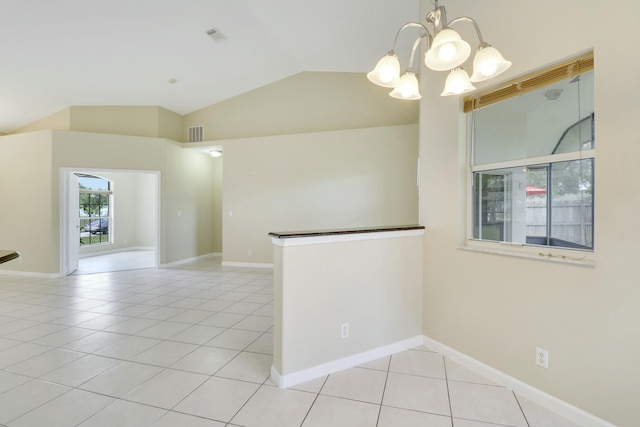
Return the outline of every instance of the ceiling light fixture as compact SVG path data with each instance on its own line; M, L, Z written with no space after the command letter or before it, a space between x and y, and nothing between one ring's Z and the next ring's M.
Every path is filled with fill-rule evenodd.
M227 39L227 38L221 31L216 28L212 28L212 29L206 31L207 35L215 41L217 42L221 42Z
M209 150L209 154L213 157L221 157L223 153L222 150L218 149L213 149L215 150Z
M476 89L471 82L480 82L496 76L507 70L511 66L511 62L504 59L499 51L484 41L477 23L470 17L459 17L447 22L445 6L438 6L438 0L435 0L435 9L426 15L426 22L433 26L433 36L426 26L420 23L413 22L403 25L398 31L395 38L393 48L380 60L372 71L367 74L368 79L379 86L393 88L389 96L401 99L414 100L421 98L418 85L418 81L413 70L413 66L416 50L424 38L427 42L427 50L425 54L425 65L429 68L436 71L451 71L446 81L444 90L441 95L446 96L465 93ZM468 22L472 24L480 41L473 62L473 73L470 77L461 66L470 56L471 48L451 26L460 22ZM420 28L420 34L414 42L407 68L404 74L400 76L400 62L395 51L400 33L408 28Z

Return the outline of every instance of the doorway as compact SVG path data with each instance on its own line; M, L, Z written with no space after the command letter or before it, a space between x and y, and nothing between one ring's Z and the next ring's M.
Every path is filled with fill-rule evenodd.
M159 265L160 245L160 228L159 224L160 200L160 171L145 171L63 168L61 172L61 270L64 275L93 273L148 268L155 268ZM110 183L94 191L87 188L87 177L95 178L99 182ZM87 193L92 193L100 203L89 206ZM91 224L100 224L102 227L95 227Z

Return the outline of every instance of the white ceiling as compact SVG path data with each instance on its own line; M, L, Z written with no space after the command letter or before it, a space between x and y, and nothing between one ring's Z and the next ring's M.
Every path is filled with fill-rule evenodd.
M0 132L8 132L72 105L158 105L181 114L185 114L303 71L367 72L390 47L397 29L406 22L419 20L419 0L327 0L312 2L305 0L0 0L3 21L0 27ZM205 32L216 27L227 39L216 43Z

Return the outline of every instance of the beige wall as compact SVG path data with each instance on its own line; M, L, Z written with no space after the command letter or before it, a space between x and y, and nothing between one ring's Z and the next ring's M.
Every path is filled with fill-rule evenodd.
M160 215L162 238L160 263L170 263L214 252L212 218L216 208L213 201L215 165L211 157L196 151L184 150L178 145L164 139L65 131L52 131L5 136L0 139L0 150L3 204L0 233L6 246L20 251L23 255L22 263L12 263L2 269L49 274L59 273L60 267L60 168L131 171L159 171L161 175L161 210Z
M142 171L147 170L160 171L161 177L160 189L161 195L161 206L160 219L162 234L160 262L164 264L213 252L213 243L212 229L208 224L208 220L213 214L213 205L211 201L213 192L213 184L211 176L214 165L211 157L199 152L184 150L178 145L164 139L122 136L79 132L55 132L56 147L54 159L54 170L58 167L77 167L115 169ZM102 154L97 156L87 156L86 152ZM57 200L56 193L53 201Z
M212 219L214 240L213 245L213 251L216 253L222 253L223 248L222 244L223 226L223 212L222 208L223 204L223 195L224 191L223 180L223 169L224 161L223 156L219 158L214 158L213 160L215 167L214 172L214 189L213 200L214 206Z
M421 338L422 298L422 231L407 231L299 239L276 239L273 247L275 260L274 267L274 367L281 376L305 375L302 381L328 374L321 366L342 359L362 357L362 353L373 351L415 338ZM349 337L341 338L342 323L348 323ZM341 370L346 367L343 359Z
M43 130L68 130L100 133L164 138L179 141L185 140L185 133L182 116L158 106L73 106L55 113L36 122L14 131L13 134L33 132Z
M158 106L71 106L12 132L12 134L49 130L67 130L136 136L157 137L186 143L188 127L204 125L204 141L263 136L410 124L418 122L418 107L416 103L406 103L388 96L389 90L372 85L368 81L364 73L303 72L293 76L208 107L203 108L183 116Z
M417 125L398 126L232 140L224 141L223 258L225 262L272 263L272 247L267 232L278 231L412 224L417 222Z
M231 99L199 110L185 116L185 127L204 125L204 137L205 141L291 134L409 124L417 124L418 116L417 103L406 103L388 96L389 90L370 84L364 73L347 73L303 72Z
M161 171L161 216L162 241L161 263L165 264L210 253L224 252L225 262L272 263L271 246L266 236L269 231L280 230L408 224L417 222L417 188L415 183L417 154L417 125L407 125L226 141L223 159L215 159L197 150L187 150L163 139L69 131L54 131L50 137L53 144L50 153L37 153L50 168L51 230L51 246L46 254L51 260L37 266L20 266L17 270L55 274L59 270L60 168L90 170ZM131 233L121 229L111 250L131 245ZM28 164L32 158L27 152L11 157L15 164ZM5 137L28 141L38 132ZM222 162L225 162L224 199L222 193ZM30 257L27 250L24 260ZM226 215L231 209L233 216Z
M14 131L10 133L13 134L26 133L46 130L69 130L71 127L71 107L59 111Z
M157 107L157 136L175 141L186 141L186 129L184 125L184 116L181 115L161 107Z
M70 130L101 133L118 134L134 136L148 136L157 137L158 116L158 107L150 107L104 106L87 106L77 107L71 107L71 115Z
M0 137L0 243L4 249L18 250L21 254L21 259L0 265L1 270L10 270L44 272L56 271L58 267L57 260L50 255L53 250L57 251L56 242L57 238L54 229L52 194L53 187L59 185L57 179L53 182L51 162L52 144L51 132L39 132L32 134L6 136ZM59 227L55 222L55 231Z
M163 206L163 263L167 263L191 258L198 255L210 254L217 251L214 247L214 227L213 218L220 208L214 204L215 180L215 163L213 158L205 153L183 149L177 145L166 144L166 167L163 174L162 184Z
M640 351L639 326L640 278L636 267L640 244L640 230L635 213L640 211L640 198L636 183L629 171L635 170L640 153L640 143L635 124L637 110L632 104L640 93L637 76L640 65L637 56L628 54L628 46L640 43L640 37L631 30L638 9L631 1L608 5L607 15L615 16L616 26L595 26L599 5L594 1L556 1L518 2L505 0L461 1L446 5L449 17L468 15L478 20L486 40L502 51L514 64L504 80L595 48L596 183L595 268L458 250L465 244L466 125L459 99L439 97L446 74L429 71L422 75L421 135L420 150L422 165L421 223L426 226L425 241L424 333L428 336L584 410L621 426L636 425L640 416L637 399ZM535 346L549 350L549 369L534 365ZM431 2L423 0L423 8L431 8Z
M159 211L150 208L160 205L160 200L158 200L160 179L156 174L135 174L135 186L136 188L134 202L136 213L135 217L136 221L133 236L135 242L135 246L146 247L151 247L156 245L158 232L157 225L159 218Z

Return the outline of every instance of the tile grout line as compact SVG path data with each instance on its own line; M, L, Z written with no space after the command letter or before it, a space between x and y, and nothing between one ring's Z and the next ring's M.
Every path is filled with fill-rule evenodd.
M270 307L273 303L273 296L269 291L271 284L267 283L266 275L257 274L252 277L243 277L242 269L229 270L224 272L220 271L220 266L213 266L218 270L210 269L204 270L208 265L201 265L202 271L197 272L198 264L194 262L193 271L189 269L175 269L172 273L169 269L170 277L165 277L161 274L150 274L146 273L140 276L126 275L122 275L112 278L102 278L92 283L88 283L82 284L78 282L59 282L56 284L52 284L52 288L50 292L46 292L46 285L47 281L33 281L29 282L25 281L13 282L6 288L4 288L0 282L0 294L5 290L8 295L18 301L5 303L7 304L2 305L2 297L0 296L0 309L8 309L9 313L13 313L13 316L8 316L0 314L1 321L9 320L0 325L0 330L5 323L16 322L34 323L36 324L23 330L27 330L31 328L38 328L42 325L52 324L61 326L62 329L44 335L29 341L23 341L10 339L4 344L12 346L1 351L7 350L27 344L37 346L43 346L40 348L47 348L43 353L37 354L28 358L12 364L0 369L0 372L5 372L9 374L13 374L12 372L5 370L26 361L38 357L42 357L55 349L76 353L82 355L76 359L69 362L64 362L60 365L37 377L31 377L30 375L16 374L27 380L25 383L13 386L9 389L2 392L4 393L9 392L14 389L30 382L35 381L47 382L65 388L51 391L58 391L62 390L62 394L57 396L50 400L44 403L40 403L37 407L30 410L20 415L12 421L22 417L38 409L45 405L49 405L46 410L55 405L49 403L75 390L98 396L103 396L110 399L109 405L118 402L127 402L145 407L161 410L163 414L156 422L164 417L171 412L174 413L192 417L197 417L203 420L213 420L218 421L228 426L236 425L232 420L250 404L250 402L262 388L268 387L272 388L273 386L270 382L270 376L263 369L247 371L246 369L238 371L239 376L232 373L230 377L220 376L220 372L226 368L244 354L249 356L247 360L254 360L253 354L262 356L254 359L260 361L260 367L268 356L273 358L273 354L260 352L260 350L265 350L267 344L266 341L252 351L247 350L253 345L260 340L264 340L268 335L273 333L273 326L266 330L256 330L237 328L233 327L247 319L252 319L246 323L250 327L262 329L262 326L266 323L269 318L274 318L269 313ZM199 390L209 381L214 378L222 378L253 385L257 387L251 395L243 401L238 400L236 404L242 404L228 421L218 420L193 413L174 410L179 405ZM128 390L123 394L119 392L114 388L97 387L98 389L109 392L114 392L122 395L122 397L117 397L79 388L88 382L121 365L123 363L127 363L140 365L140 369L144 366L156 368L152 369L143 368L150 373L157 370L151 377L146 379L140 384L136 385L130 390ZM147 390L153 390L149 382L153 380L164 373L168 373L168 371L179 371L175 373L176 377L180 379L182 385L183 376L178 372L201 375L202 382L191 390L191 386L187 387L181 388L182 392L173 394L171 399L161 399L140 397L141 400L146 400L155 404L137 402L125 397L129 394L149 384ZM104 329L92 329L81 326L77 324L60 324L55 322L66 317L69 321L73 321L72 317L80 313L90 313L100 316L117 316L129 319L122 322L135 319L144 319L156 322L139 331L132 332L134 328L128 333L124 333L113 331L108 331ZM95 375L74 387L69 386L53 381L49 381L41 378L59 369L62 369L80 360L83 360L87 356L93 356L105 359L104 362L98 361L100 365L94 365L90 359L81 366L107 366L111 363L117 363L116 365ZM203 374L185 369L178 369L171 367L190 355L199 349L209 349L220 349L229 350L235 352L232 358L220 365L216 364L212 366L217 367L216 372ZM137 343L137 339L150 340L157 340L157 342L141 351L136 351L130 356L127 351L122 352L112 352L113 355L108 356L97 354L102 350L121 341L132 337L136 337L131 343ZM318 410L326 405L319 405L325 401L319 401L320 395L325 396L330 396L322 393L326 391L330 391L328 387L331 385L330 380L329 374L322 382L317 392L302 390L295 390L316 395L311 399L310 395L304 400L311 403L302 417L303 411L299 411L299 416L302 418L302 424L307 421L311 421L318 414L314 411L314 407ZM205 326L214 328L218 328L221 332L202 344L198 343L181 341L172 338L177 336L195 326ZM228 331L239 331L250 332L253 334L246 334L247 337L256 337L246 341L240 340L239 342L243 345L236 346L236 348L215 347L211 345L207 345L212 339ZM162 322L173 322L182 324L186 327L181 331L179 331L167 338L157 338L140 335L136 335ZM412 410L407 408L392 406L394 405L384 405L384 395L392 389L387 390L391 385L389 381L391 372L390 368L393 360L393 354L387 361L386 365L384 384L382 388L382 398L378 406L376 425L388 420L388 416L381 417L383 406L400 409L407 411L432 414L429 412ZM185 304L189 305L194 302L189 300L193 299L191 292L203 292L210 291L213 296L216 292L215 287L218 286L224 288L219 296L223 297L225 295L236 298L237 295L244 294L245 296L238 300L219 300L218 297L208 298L195 298L205 300L205 301L197 306L193 307L182 307L172 306L172 304L180 304L181 300ZM450 386L461 382L463 383L478 384L473 381L464 381L460 379L450 379L448 369L452 368L452 374L454 374L454 367L449 365L447 359L442 356L444 371L444 377L447 389L448 404L450 412L450 422L453 427L454 421L452 410L451 390L456 390L456 387L451 388ZM234 313L222 311L214 311L199 309L198 306L214 300L221 301L230 302L232 306L238 303L249 303L252 305L239 306L238 309L246 312L242 313ZM176 309L178 313L164 319L151 319L130 314L145 308L135 308L145 306L150 307L150 311L166 309ZM59 305L73 300L73 290L81 292L85 292L83 300L87 301L86 306L91 308L85 310L68 309L69 305L61 306ZM173 362L167 366L159 365L149 362L162 362L163 355L162 348L157 348L164 343L175 343L175 350L171 354L167 356L167 359ZM105 334L104 341L108 341L111 337L106 334L111 334L117 336L117 340L95 349L92 349L91 343L101 343L103 339L100 335L96 336L100 331ZM192 341L200 341L212 331L204 329L202 331L196 329L193 336L190 334L184 338L189 339L193 338ZM73 343L77 343L90 336L95 336L92 341L88 340L85 345L78 345L78 347L85 347L84 351L70 349L62 347ZM219 314L227 314L233 316L221 317L215 322L225 323L225 326L218 326L202 324L201 323ZM34 303L24 302L24 298L19 291L20 284L26 284L31 296L28 300L34 301ZM67 374L61 372L61 375L66 375L64 380L62 376L58 376L61 380L73 383L83 378L84 375L75 374L67 376ZM267 377L261 383L253 381L233 378L234 375L240 377L253 378L253 373L260 373L260 376L255 375L258 380L263 372ZM86 331L88 334L57 346L55 343L65 341L71 336L82 333L82 331L73 331L74 327L80 330ZM512 392L515 398L520 410L524 417L527 426L532 426L524 413L523 402L521 403L516 394ZM66 311L72 311L72 314L66 314L49 321L41 321L46 318L56 316L56 310ZM127 295L136 300L149 296L151 300L146 300L143 302L138 302L127 304ZM147 351L152 351L149 355L151 358L144 357L145 362L134 361L134 359ZM107 311L110 306L121 311L131 309L131 313L127 314L118 314L118 311L111 313ZM343 398L335 395L338 399L371 404L372 402L355 399ZM184 375L184 384L193 384L197 384L195 375L193 381L189 383L190 375ZM131 284L139 280L141 288L139 292L133 292L134 285ZM205 318L201 320L202 313L194 313L188 315L192 310L206 312L210 314ZM156 302L162 301L166 303L160 305L146 304L146 302L157 298ZM399 373L397 374L417 377L430 378L437 378L425 375L405 374ZM198 413L218 416L216 411L198 411ZM48 366L51 364L55 365L56 361L53 359L50 360L45 358L43 360ZM39 340L46 341L46 337L50 337L48 344L42 344L34 342ZM36 307L44 307L51 308L36 314L35 312L39 309ZM38 350L38 347L26 347L25 350L28 351ZM12 357L16 357L23 353L16 349ZM176 398L180 398L184 392L188 393L177 402L173 404ZM12 360L11 353L7 353L5 360ZM168 406L174 405L170 408L155 406L156 404L160 404ZM94 416L105 408L101 408L88 417ZM171 320L185 314L182 320ZM65 361L67 355L63 354L59 360ZM104 304L96 305L92 305L97 301L105 302ZM131 348L123 344L121 349L126 350ZM30 334L37 335L39 330L35 329ZM255 301L244 301L252 297L256 298ZM262 319L255 319L252 317L264 317L264 324ZM193 365L185 364L189 368L197 368ZM205 361L203 358L201 362L197 360L193 359L194 362L201 363ZM24 317L23 313L35 313ZM382 379L380 373L378 375L380 385ZM125 384L137 384L134 380ZM13 393L16 399L22 395ZM252 291L250 292L238 292L242 287L244 291ZM60 337L53 337L51 336L60 333ZM154 348L157 350L155 356L152 353ZM14 334L19 331L12 331L7 334ZM320 385L316 383L311 391ZM253 311L248 313L253 307L258 307ZM167 346L173 350L174 344ZM39 369L35 367L31 372L35 372ZM239 334L238 337L245 337L245 334ZM96 322L94 326L98 327L100 322ZM107 327L113 327L121 323L114 323L114 325ZM25 366L22 370L27 371L28 366ZM371 416L374 412L374 408L371 408ZM30 319L30 317L38 318L41 320ZM173 360L176 356L180 356L177 360ZM51 353L51 356L57 356L57 354ZM233 320L241 316L240 320ZM70 403L68 397L65 402ZM35 414L28 418L33 419ZM135 398L136 396L131 395L131 398ZM248 373L252 374L249 376L245 375ZM462 420L467 418L456 418ZM209 284L214 281L216 284ZM113 362L106 362L107 359ZM239 363L235 363L236 368ZM443 415L434 413L433 415ZM184 344L185 348L180 347ZM187 351L186 353L182 354L183 351ZM55 298L50 301L49 298ZM85 322L91 322L90 319ZM168 326L178 326L172 325L168 324ZM362 368L366 370L371 368ZM90 373L94 372L92 368ZM17 381L21 379L16 377ZM69 396L74 398L75 402L75 396ZM23 317L14 317L14 316L22 316ZM207 367L208 363L203 366ZM125 386L120 389L124 390ZM274 390L272 393L277 394ZM73 302L71 305L77 304ZM47 330L44 326L43 330ZM20 323L15 324L20 326ZM248 343L245 346L244 342ZM42 415L38 414L39 418ZM55 304L53 305L46 305L48 304ZM129 368L134 370L136 368ZM28 332L24 335L27 336ZM105 321L105 324L109 323ZM11 329L7 327L9 331ZM241 349L238 347L244 347ZM90 352L87 350L93 350ZM376 369L379 371L382 369ZM75 306L80 307L81 305ZM255 313L260 312L260 314ZM250 391L248 387L246 388Z
M517 396L515 392L512 389L511 392L513 395L515 399L528 427L530 427L530 424L528 419Z
M451 426L454 427L453 420L454 419L453 414L451 402L451 397L449 385L448 370L447 371L446 358L442 355L442 359L445 377L445 382L447 389L448 404L449 406L450 416Z
M306 412L300 425L300 427L302 427L304 424L310 413L312 409L315 405L320 395L322 390L325 386L328 379L330 375L327 375L322 384L318 390L314 399L309 408Z
M55 396L48 400L20 415L8 421L8 423L15 421L20 418L27 415L32 412L56 399L65 395L75 389L75 388L59 385L61 384L51 383L55 385L68 388L68 390L60 394ZM30 382L37 381L39 380L34 378L20 385L21 386L29 383Z
M27 375L22 375L27 378L31 378L30 381L36 380L43 381L68 388L69 390L61 395L63 395L73 390L79 390L85 392L104 396L117 401L119 400L126 401L147 406L156 407L154 406L128 400L123 397L117 397L108 395L95 392L96 391L85 390L78 387L112 369L125 362L134 363L139 363L134 361L129 358L120 358L113 356L107 356L96 354L100 350L125 339L129 337L134 337L154 339L150 337L144 337L133 334L126 334L115 332L106 331L103 329L93 329L78 327L78 328L93 332L86 335L63 344L64 345L79 341L98 332L103 332L123 336L118 340L96 349L92 352L80 351L63 348L59 346L36 344L45 347L49 347L50 349L40 354L44 354L55 349L60 349L72 352L81 353L84 355L75 360L81 359L89 355L94 355L98 357L102 357L114 360L119 362L117 365L85 381L78 386L74 387L70 387L66 385L40 379L40 377L48 374L49 373L73 363L72 361L48 371L39 377L30 377ZM246 352L247 353L263 355L268 355L268 354L255 351L248 351L247 348L254 344L259 339L267 334L273 328L271 327L264 331L256 331L241 329L235 329L238 330L243 330L253 332L258 335L242 349L231 349L238 352L235 356L217 370L215 373L206 375L209 378L203 382L203 384L210 379L214 377L217 373L234 360L242 353ZM146 351L159 345L163 342L169 341L181 344L193 345L197 346L190 352L182 356L178 361L182 359L198 349L204 347L215 348L215 347L202 344L187 343L179 341L175 341L167 339L159 339L159 342L153 346L149 348L137 353L133 357L143 353ZM260 305L256 310L250 313L241 313L244 317L231 325L220 329L224 329L217 336L225 331L233 329L232 327L247 317L254 315L255 312L263 309L271 304L271 300L266 302L257 304ZM160 366L147 363L141 363L142 364L149 366L160 368L161 370L143 383L131 390L126 393L128 394L142 386L154 378L167 370L172 369L171 366ZM33 339L37 340L52 334L63 331L76 326L72 325L62 325L66 327L58 331ZM262 286L263 289L257 290L252 294L247 293L247 296L235 302L239 302L259 292L264 291L264 288L269 287L268 286ZM186 322L180 322L189 325L185 330L200 323ZM170 409L157 407L158 408L166 411L170 411L180 403L184 398ZM209 318L218 313L223 313L216 311L212 311L210 316L206 317ZM31 343L30 341L25 342L20 340L16 347L22 344ZM19 416L18 418L25 415L41 406L41 405ZM264 384L269 380L268 376L262 384ZM131 319L141 317L127 316ZM168 305L156 306L157 307L168 307ZM199 388L200 386L189 393L189 395ZM254 384L257 384L249 381L242 381ZM262 317L268 318L271 316L263 316ZM49 322L38 322L42 324ZM242 284L238 286L243 286L247 284ZM12 388L4 392L8 391L16 387L12 387ZM260 295L269 295L264 293ZM229 290L229 292L233 292L233 290ZM209 325L201 325L205 327ZM175 336L181 332L177 332ZM187 372L191 373L191 371L183 371ZM193 416L191 413L187 415ZM50 311L57 309L53 308ZM94 413L90 416L96 415ZM176 314L177 317L180 314ZM259 314L254 316L260 316ZM135 304L129 305L134 306ZM38 355L32 356L37 357ZM10 333L17 332L14 331ZM56 396L56 398L61 396ZM47 403L46 401L43 405ZM20 310L18 309L14 311ZM200 321L206 320L204 319ZM16 364L12 364L11 366Z
M383 388L382 395L378 412L378 418L377 416L376 426L378 426L380 422L380 418L384 401L384 398L389 377L390 368L392 359L393 358L393 354L389 356L389 360L387 364L386 371L385 380Z

